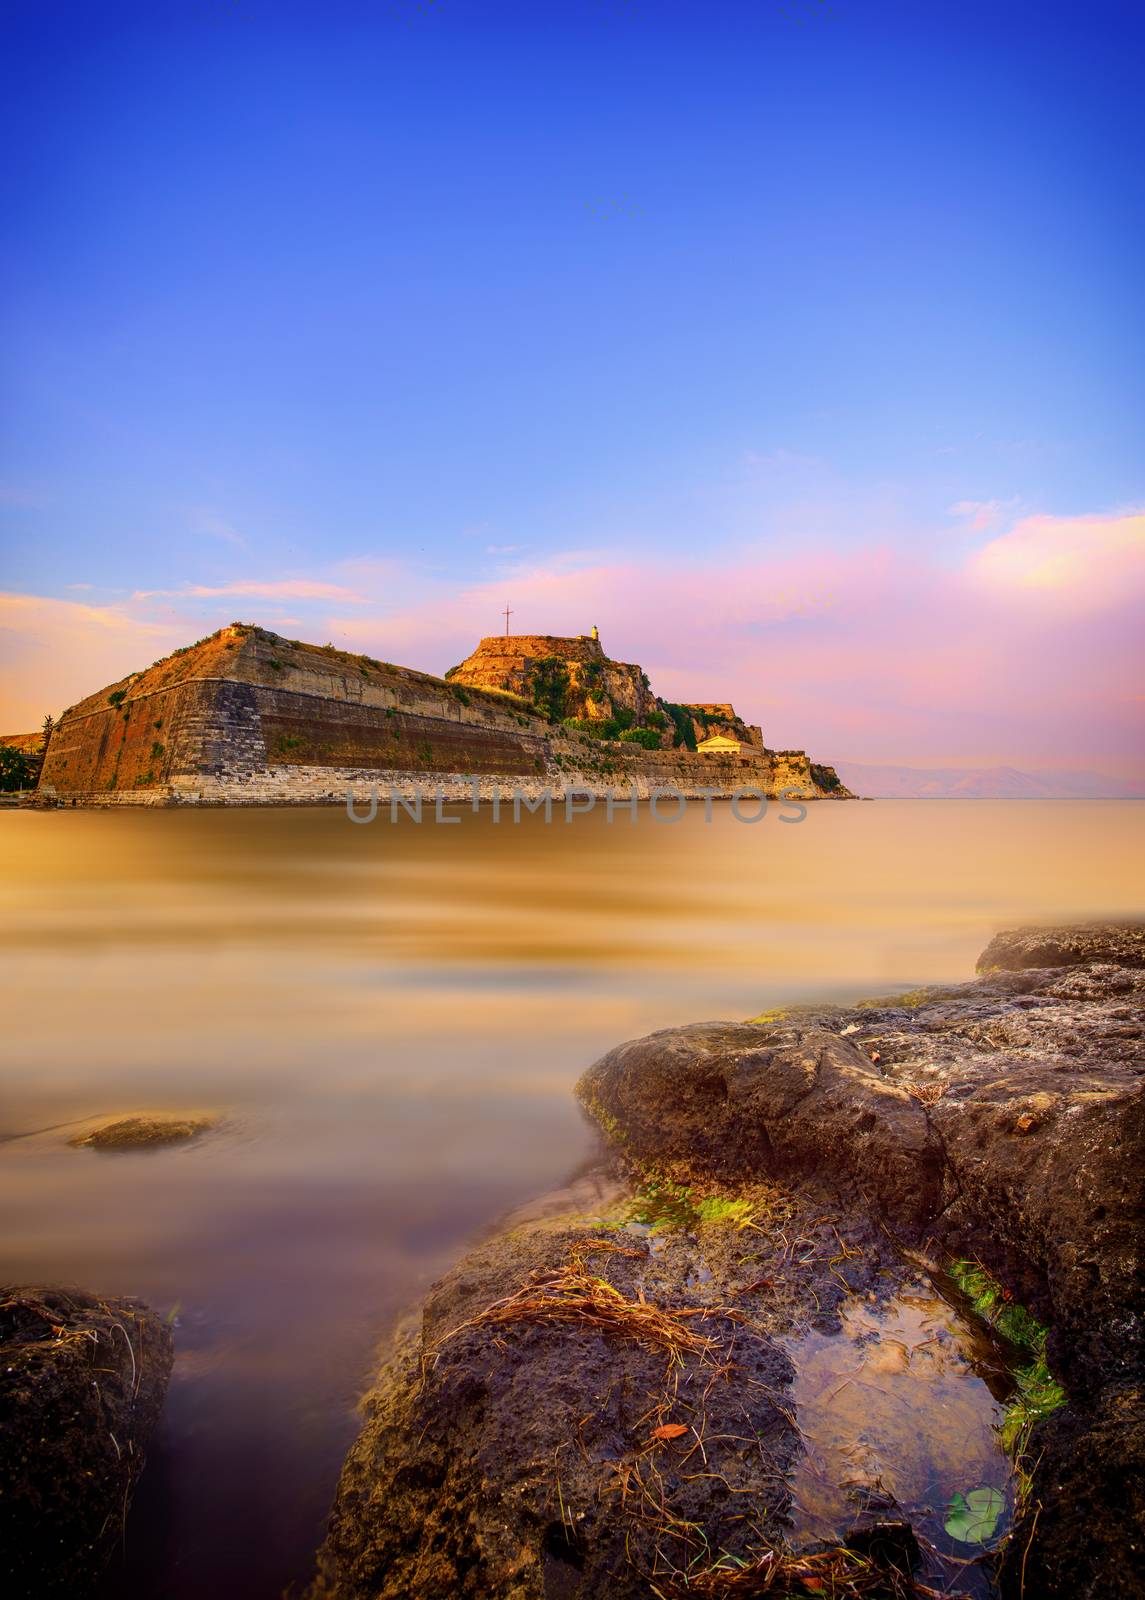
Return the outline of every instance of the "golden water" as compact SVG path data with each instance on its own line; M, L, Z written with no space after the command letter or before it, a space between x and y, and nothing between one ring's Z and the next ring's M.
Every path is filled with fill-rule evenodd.
M161 1436L137 1498L118 1595L267 1600L305 1572L354 1422L351 1408L383 1326L501 1212L564 1180L595 1148L569 1092L582 1068L618 1040L689 1019L748 1016L792 998L849 998L965 977L993 931L1020 922L1137 913L1145 906L1145 806L1137 803L882 802L812 806L804 823L741 825L720 805L709 825L699 805L676 827L591 813L572 822L501 821L457 807L458 825L351 825L340 810L0 813L4 993L0 1098L0 1280L68 1282L140 1296L177 1319L178 1362ZM67 1147L70 1122L136 1108L218 1110L225 1124L197 1146L111 1157Z

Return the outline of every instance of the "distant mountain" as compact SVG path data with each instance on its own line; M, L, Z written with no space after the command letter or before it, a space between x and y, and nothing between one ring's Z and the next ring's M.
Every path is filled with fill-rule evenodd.
M845 786L858 795L879 798L1056 798L1145 798L1145 784L1090 771L1045 771L1025 772L1006 766L982 768L919 768L837 761L836 769Z

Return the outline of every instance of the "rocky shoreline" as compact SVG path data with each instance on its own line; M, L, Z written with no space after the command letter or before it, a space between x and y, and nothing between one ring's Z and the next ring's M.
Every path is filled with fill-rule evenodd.
M346 1463L312 1597L536 1600L777 1594L1127 1597L1142 1594L1144 1427L1140 1380L1145 928L1122 925L999 935L984 953L976 982L855 1007L796 1011L670 1030L613 1049L583 1077L578 1094L603 1133L625 1189L510 1228L468 1255L401 1330L366 1403L365 1426ZM961 1319L919 1341L888 1334L882 1352L925 1371L924 1347L955 1345L946 1362L994 1375L1010 1472L952 1494L936 1525L886 1489L897 1462L861 1464L845 1488L846 1522L832 1539L801 1536L790 1483L807 1446L797 1403L802 1340L838 1335L864 1311L857 1349L876 1352L899 1310L939 1295ZM920 1412L924 1449L945 1460L949 1419Z
M397 1330L364 1406L363 1428L346 1461L308 1600L670 1600L805 1595L1120 1600L1142 1594L1145 1505L1141 1232L1145 1203L1145 924L1003 933L985 949L975 981L846 1007L784 1008L750 1020L678 1027L618 1046L584 1073L577 1094L602 1134L604 1165L508 1221L447 1274ZM6 1289L0 1295L0 1415L5 1437L0 1516L10 1593L36 1596L90 1590L119 1534L171 1369L171 1330L141 1306L68 1290ZM159 1125L140 1117L103 1132L135 1147ZM163 1137L201 1133L202 1117L157 1128Z

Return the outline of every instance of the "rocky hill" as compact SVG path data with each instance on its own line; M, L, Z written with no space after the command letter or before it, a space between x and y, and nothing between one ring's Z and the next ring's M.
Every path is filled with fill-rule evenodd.
M594 628L592 634L572 637L523 635L483 638L474 652L445 675L450 682L521 697L553 719L604 739L640 729L658 737L633 740L650 747L695 749L706 738L720 734L763 751L762 731L743 722L730 703L671 703L654 694L647 673L637 664L614 661L607 656Z

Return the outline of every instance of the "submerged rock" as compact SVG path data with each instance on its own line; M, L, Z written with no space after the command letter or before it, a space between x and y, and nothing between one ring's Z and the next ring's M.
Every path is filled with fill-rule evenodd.
M172 1339L169 1327L135 1300L101 1298L72 1289L0 1288L0 1589L13 1600L82 1595L93 1589L121 1534L130 1498L143 1463L145 1446L158 1420L172 1364Z
M110 1121L70 1139L67 1143L77 1148L90 1148L103 1151L127 1151L151 1149L193 1140L215 1126L216 1118L209 1116L181 1117L136 1115Z

